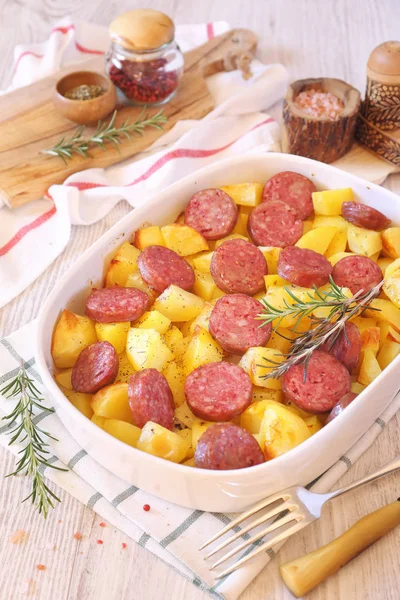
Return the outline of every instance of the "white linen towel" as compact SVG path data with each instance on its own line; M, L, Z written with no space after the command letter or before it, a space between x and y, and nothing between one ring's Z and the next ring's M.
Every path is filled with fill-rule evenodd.
M51 444L50 464L68 467L68 472L61 472L46 468L44 472L46 477L91 508L138 543L165 561L195 585L217 599L236 600L247 586L275 555L277 548L259 556L232 574L219 581L215 580L197 547L217 532L233 518L232 514L208 513L178 506L160 499L127 484L99 465L79 446L64 427L56 413L50 414L44 412L36 414L35 421L60 441ZM33 378L39 389L43 389L35 366L33 341L36 337L36 322L32 322L0 341L0 389L16 375L23 359L29 376ZM310 488L321 493L328 491L336 482L372 444L400 407L400 395L398 395L358 442ZM15 404L14 400L8 400L0 395L0 417L10 413ZM0 444L6 447L10 439L8 434L10 427L0 425ZM47 407L52 405L49 395L43 390ZM146 503L150 504L151 510L145 513L142 506ZM16 445L9 448L16 455L20 447Z
M0 210L0 308L26 289L62 252L70 239L71 225L88 225L104 217L119 200L125 199L134 207L147 201L152 195L186 175L219 159L252 151L279 150L279 125L263 112L283 97L288 81L287 70L281 65L265 65L256 60L252 62L253 77L245 82L238 71L216 74L207 80L216 104L216 109L201 121L179 121L173 129L157 140L142 160L131 161L105 169L89 169L69 177L62 186L56 184L50 188L48 197L13 210L3 205ZM85 60L92 54L104 54L110 44L106 27L83 23L74 23L67 17L52 29L49 39L45 43L17 47L15 53L15 72L12 84L6 92L52 74L62 67ZM178 25L176 31L177 40L182 50L186 51L230 29L226 22L196 25Z

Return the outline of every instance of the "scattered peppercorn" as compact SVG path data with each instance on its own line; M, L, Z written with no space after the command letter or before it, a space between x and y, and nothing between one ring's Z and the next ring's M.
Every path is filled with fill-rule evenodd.
M101 86L97 85L93 85L81 84L83 85L76 86L67 91L64 95L67 99L76 100L90 100L104 94L105 90Z
M147 512L150 511L150 506L149 504L145 504L143 507L143 510Z
M147 61L138 61L122 60L120 68L114 65L110 66L109 77L113 82L128 98L138 102L147 104L163 102L175 91L178 85L178 71L169 71L164 68L168 61L162 57L158 59Z

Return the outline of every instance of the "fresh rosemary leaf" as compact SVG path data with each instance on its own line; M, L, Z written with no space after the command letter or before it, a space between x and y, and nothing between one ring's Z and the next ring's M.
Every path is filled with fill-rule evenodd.
M119 145L123 142L123 137L129 139L134 135L142 136L145 129L150 127L161 130L168 119L161 111L150 117L146 118L145 113L146 107L144 107L136 120L131 123L127 120L122 123L120 127L115 127L115 122L117 111L114 112L109 123L99 121L95 131L91 136L84 137L84 128L81 124L68 139L65 135L54 147L43 150L39 153L60 157L67 165L67 159L72 159L73 155L77 154L85 158L90 157L89 150L90 147L100 147L104 149L107 142L114 144L114 145L120 153Z
M32 492L23 502L30 499L39 512L46 518L50 508L54 508L54 500L59 502L60 500L45 483L41 468L46 467L61 471L67 470L48 463L49 453L48 449L49 445L44 438L56 440L51 434L38 426L35 422L33 409L36 408L51 413L55 410L45 406L39 391L22 364L18 375L8 384L1 389L0 393L7 398L19 399L12 412L3 418L13 428L9 433L11 437L9 445L19 443L24 446L19 453L20 457L16 464L16 469L5 477L21 474L32 478Z
M303 318L311 319L312 325L310 330L301 333L291 341L291 347L283 362L274 369L269 368L269 372L262 376L264 379L273 378L278 378L288 371L291 366L298 363L304 363L306 378L307 365L313 351L325 344L328 340L332 345L343 330L348 320L364 311L378 294L383 284L383 281L366 293L359 292L350 298L343 293L343 289L335 284L331 277L329 290L321 291L314 287L314 294L308 293L308 299L300 300L293 290L285 286L285 290L293 301L292 304L285 299L283 308L275 307L262 298L263 312L257 317L261 322L260 327L268 323L275 322L274 329L280 335L278 329L284 318L289 316L295 319L291 332L296 332ZM317 317L313 314L316 309L331 307L328 316L323 318ZM272 365L276 365L276 361L266 358L264 359Z

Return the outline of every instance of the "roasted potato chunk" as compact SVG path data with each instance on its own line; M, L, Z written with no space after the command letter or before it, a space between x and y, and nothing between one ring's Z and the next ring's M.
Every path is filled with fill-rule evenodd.
M167 225L161 228L161 231L167 247L183 257L185 257L200 252L209 250L208 244L204 237L197 231L191 227L183 224L176 224Z
M138 230L135 234L134 242L136 247L141 250L153 245L164 246L166 245L160 228L159 226L150 226Z
M140 251L128 242L125 242L119 249L111 261L106 272L105 283L105 287L112 287L116 285L125 286L127 279L130 274L138 271L137 259L140 254Z
M260 441L264 443L264 453L267 460L275 458L287 452L309 438L311 434L310 430L302 418L292 412L282 404L270 402L266 408L263 417L260 428Z
M325 253L333 239L338 230L338 227L328 226L322 226L311 230L301 237L295 245L301 248L310 249L321 254L325 254Z
M104 417L108 419L115 419L129 423L134 424L132 413L128 401L128 383L118 382L105 387L98 391L91 399L91 407L94 413L98 416Z
M204 300L201 298L174 285L170 285L157 299L152 307L174 322L181 322L190 320L198 316L204 305Z
M254 207L261 203L262 196L263 184L254 182L250 183L246 183L222 186L221 189L227 193L234 201L236 204L241 205L247 207Z
M173 360L174 356L159 332L153 329L141 329L131 328L128 334L126 352L128 359L135 370L141 370L150 368L154 368L161 372L169 361Z
M79 355L83 349L97 341L95 326L92 320L85 316L78 315L68 310L64 310L61 315L59 320L55 327L52 340L51 351L54 363L60 369L73 367L77 360Z
M183 359L183 366L186 377L194 370L202 365L214 362L220 362L223 358L223 350L219 345L212 337L210 333L201 327L197 327L188 346Z
M102 429L114 437L127 444L133 447L137 447L138 441L141 435L141 429L132 424L121 420L113 419L108 419L106 418L103 423Z
M353 201L354 197L352 188L346 188L342 189L337 189L313 192L312 197L315 215L333 216L340 215L343 202Z
M101 323L97 322L95 326L97 337L99 341L108 341L116 350L117 354L121 354L125 350L128 332L131 326L130 322Z
M178 463L186 458L190 445L190 441L182 437L154 422L148 421L143 428L137 443L137 448L148 453L173 462Z

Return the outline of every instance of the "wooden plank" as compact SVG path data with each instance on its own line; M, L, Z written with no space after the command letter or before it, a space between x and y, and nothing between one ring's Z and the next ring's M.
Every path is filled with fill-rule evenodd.
M142 136L135 136L123 142L118 149L109 145L106 152L100 147L90 149L90 157L86 158L76 155L65 165L61 158L40 154L41 150L54 146L62 135L70 136L77 126L57 113L51 99L55 82L59 77L51 77L16 91L5 97L5 105L0 126L0 198L10 206L15 207L43 196L52 184L61 184L68 176L83 169L107 167L130 157L147 148L159 137L174 126L179 119L200 119L213 109L213 101L203 76L203 70L214 66L218 69L225 56L240 52L246 43L254 51L257 39L251 32L244 30L232 30L185 54L185 70L176 96L162 108L167 120L162 130L147 127ZM128 119L133 122L142 113L142 107L124 106L117 112L116 127ZM146 115L154 115L160 107L146 109ZM99 70L100 64L98 57L90 63Z

